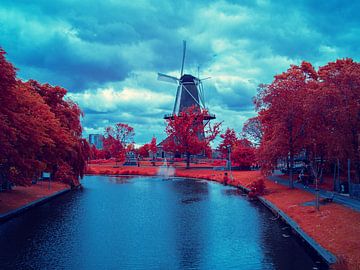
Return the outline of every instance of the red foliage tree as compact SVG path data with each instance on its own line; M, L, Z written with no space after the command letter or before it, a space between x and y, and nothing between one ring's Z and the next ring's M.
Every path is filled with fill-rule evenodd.
M155 156L157 151L157 141L155 137L153 137L149 145L149 152L151 152L153 156Z
M236 131L235 133L234 129L227 128L224 134L220 134L221 139L222 137L222 141L219 145L218 148L221 153L223 158L227 158L228 154L228 148L230 145L231 149L232 149L237 141Z
M344 163L350 158L355 170L355 181L360 182L360 152L359 147L360 125L360 64L355 62L351 59L342 59L328 64L322 67L316 72L310 63L304 62L299 66L291 66L288 71L276 76L273 82L269 85L261 87L255 102L256 107L259 112L258 118L260 125L262 138L258 154L259 161L264 169L268 170L274 167L279 158L287 159L290 171L290 183L292 187L292 169L294 161L294 156L302 152L311 166L313 176L317 179L321 177L323 168L338 160Z
M120 161L125 161L126 151L133 146L135 133L133 128L126 124L120 123L116 123L113 128L110 126L105 128L104 134L103 145L105 154L105 158L109 158L113 157Z
M78 105L69 99L65 99L66 89L60 87L47 84L42 85L35 81L31 80L25 84L32 87L43 99L53 113L60 124L58 130L51 135L55 143L55 148L51 149L47 149L46 155L48 161L47 166L47 170L51 171L54 179L63 181L73 186L77 186L79 183L79 178L82 178L86 168L86 161L90 154L90 147L86 141L86 140L81 137L82 133L82 127L80 122L80 118L83 114ZM62 169L66 170L66 173L62 172Z
M242 138L244 139L238 139L234 145L232 149L231 155L231 159L234 165L241 167L243 169L249 169L255 162L255 149L252 144L249 140Z
M252 117L245 122L243 127L242 132L243 137L248 139L249 140L255 144L253 145L259 146L261 142L263 135L262 127L261 126L261 122L259 118L260 117Z
M58 87L53 87L47 84L42 85L32 80L26 83L16 79L15 69L4 57L4 51L0 49L0 131L0 162L5 179L10 179L15 185L30 185L31 181L39 177L42 171L50 171L55 179L59 179L72 185L77 185L84 172L89 151L89 147L86 141L81 138L81 129L80 120L81 112L78 106L70 100L64 100L65 89ZM61 173L61 179L57 176Z
M307 93L308 87L312 85L317 78L316 72L313 68L310 63L304 62L299 66L292 66L285 72L279 75L276 75L274 81L269 85L264 85L260 87L258 95L255 100L256 109L259 111L259 118L263 133L263 138L258 153L258 157L263 169L268 170L273 168L276 164L279 158L288 158L290 167L289 185L293 188L293 176L294 156L303 149L305 142L305 133L308 122L305 116L306 107L304 105L303 98Z
M137 154L141 157L144 158L149 157L149 144L147 143L145 144L138 148L140 149L137 150Z
M231 153L231 160L234 165L247 169L254 164L255 160L255 149L250 141L244 138L238 138L234 130L229 128L228 127L224 134L219 135L223 139L218 148L221 152L223 157L226 158L228 157L228 148L230 145Z
M335 157L341 160L351 159L355 169L356 182L360 182L360 146L359 148L360 129L360 63L356 63L351 59L344 59L333 62L319 68L319 89L318 93L322 92L321 101L324 113L324 120L322 125L329 135L325 137L329 140L328 148L329 157Z
M156 139L157 138L153 137L150 143L147 143L142 146L138 149L138 155L140 155L142 157L149 157L150 155L150 153L155 154L156 154L157 149L156 144Z
M184 111L180 112L179 115L174 115L174 117L167 120L166 132L169 138L164 145L164 149L167 151L177 152L186 156L186 168L190 168L190 159L191 155L199 154L204 151L211 141L215 139L219 132L220 123L217 123L212 126L209 124L204 127L204 122L205 116L209 113L205 110L201 110L194 106Z

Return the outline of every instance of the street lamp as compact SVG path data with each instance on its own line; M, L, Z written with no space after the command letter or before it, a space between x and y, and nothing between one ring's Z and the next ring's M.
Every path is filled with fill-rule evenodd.
M227 161L227 170L231 171L231 145L227 145L226 147L227 147L228 156Z

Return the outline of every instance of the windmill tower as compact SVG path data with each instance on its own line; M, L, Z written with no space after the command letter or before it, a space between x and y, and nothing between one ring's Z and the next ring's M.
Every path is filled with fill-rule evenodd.
M178 85L174 105L173 110L171 114L166 114L163 119L173 118L174 114L178 115L181 112L192 106L196 106L200 109L205 109L208 111L206 107L203 88L202 81L210 78L201 79L192 75L188 74L183 74L184 68L185 59L186 51L186 41L183 41L183 52L180 76L179 78L160 73L158 73L158 80L173 83ZM216 118L214 114L209 113L205 116L206 124L211 120Z

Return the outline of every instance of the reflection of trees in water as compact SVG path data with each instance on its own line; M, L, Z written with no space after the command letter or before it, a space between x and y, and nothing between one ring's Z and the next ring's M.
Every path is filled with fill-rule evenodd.
M242 190L235 188L237 189L233 188L228 188L230 189L225 189L223 190L223 194L224 194L228 196L246 196L246 195Z
M171 189L174 191L174 199L178 201L175 208L174 206L174 230L176 242L176 251L178 252L179 260L179 269L198 268L202 260L202 253L205 248L206 239L204 239L205 236L202 230L207 224L207 216L206 218L207 211L205 202L209 192L208 187L208 183L204 182L184 179L186 180L174 181Z
M261 217L259 221L263 224L259 224L261 236L259 239L260 240L263 251L265 263L273 265L274 269L294 269L292 270L301 269L312 269L314 265L311 257L306 252L304 247L299 242L291 232L291 228L287 224L283 223L280 219L274 220L272 214L265 208L259 205L258 210ZM324 265L315 265L319 269L329 269Z
M109 176L109 178L108 176L109 182L119 184L128 184L132 182L128 181L132 179L137 177L131 176Z

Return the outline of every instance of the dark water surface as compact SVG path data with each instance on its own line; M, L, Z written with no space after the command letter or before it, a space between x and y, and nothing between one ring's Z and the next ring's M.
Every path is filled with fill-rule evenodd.
M165 180L158 178L137 177L129 179L117 177L97 176L86 176L83 182L84 187L83 191L70 192L5 223L0 225L0 269L245 269L311 269L315 266L321 268L292 235L285 239L289 232L281 222L271 220L272 214L260 204L249 201L235 189L210 182L183 179Z

